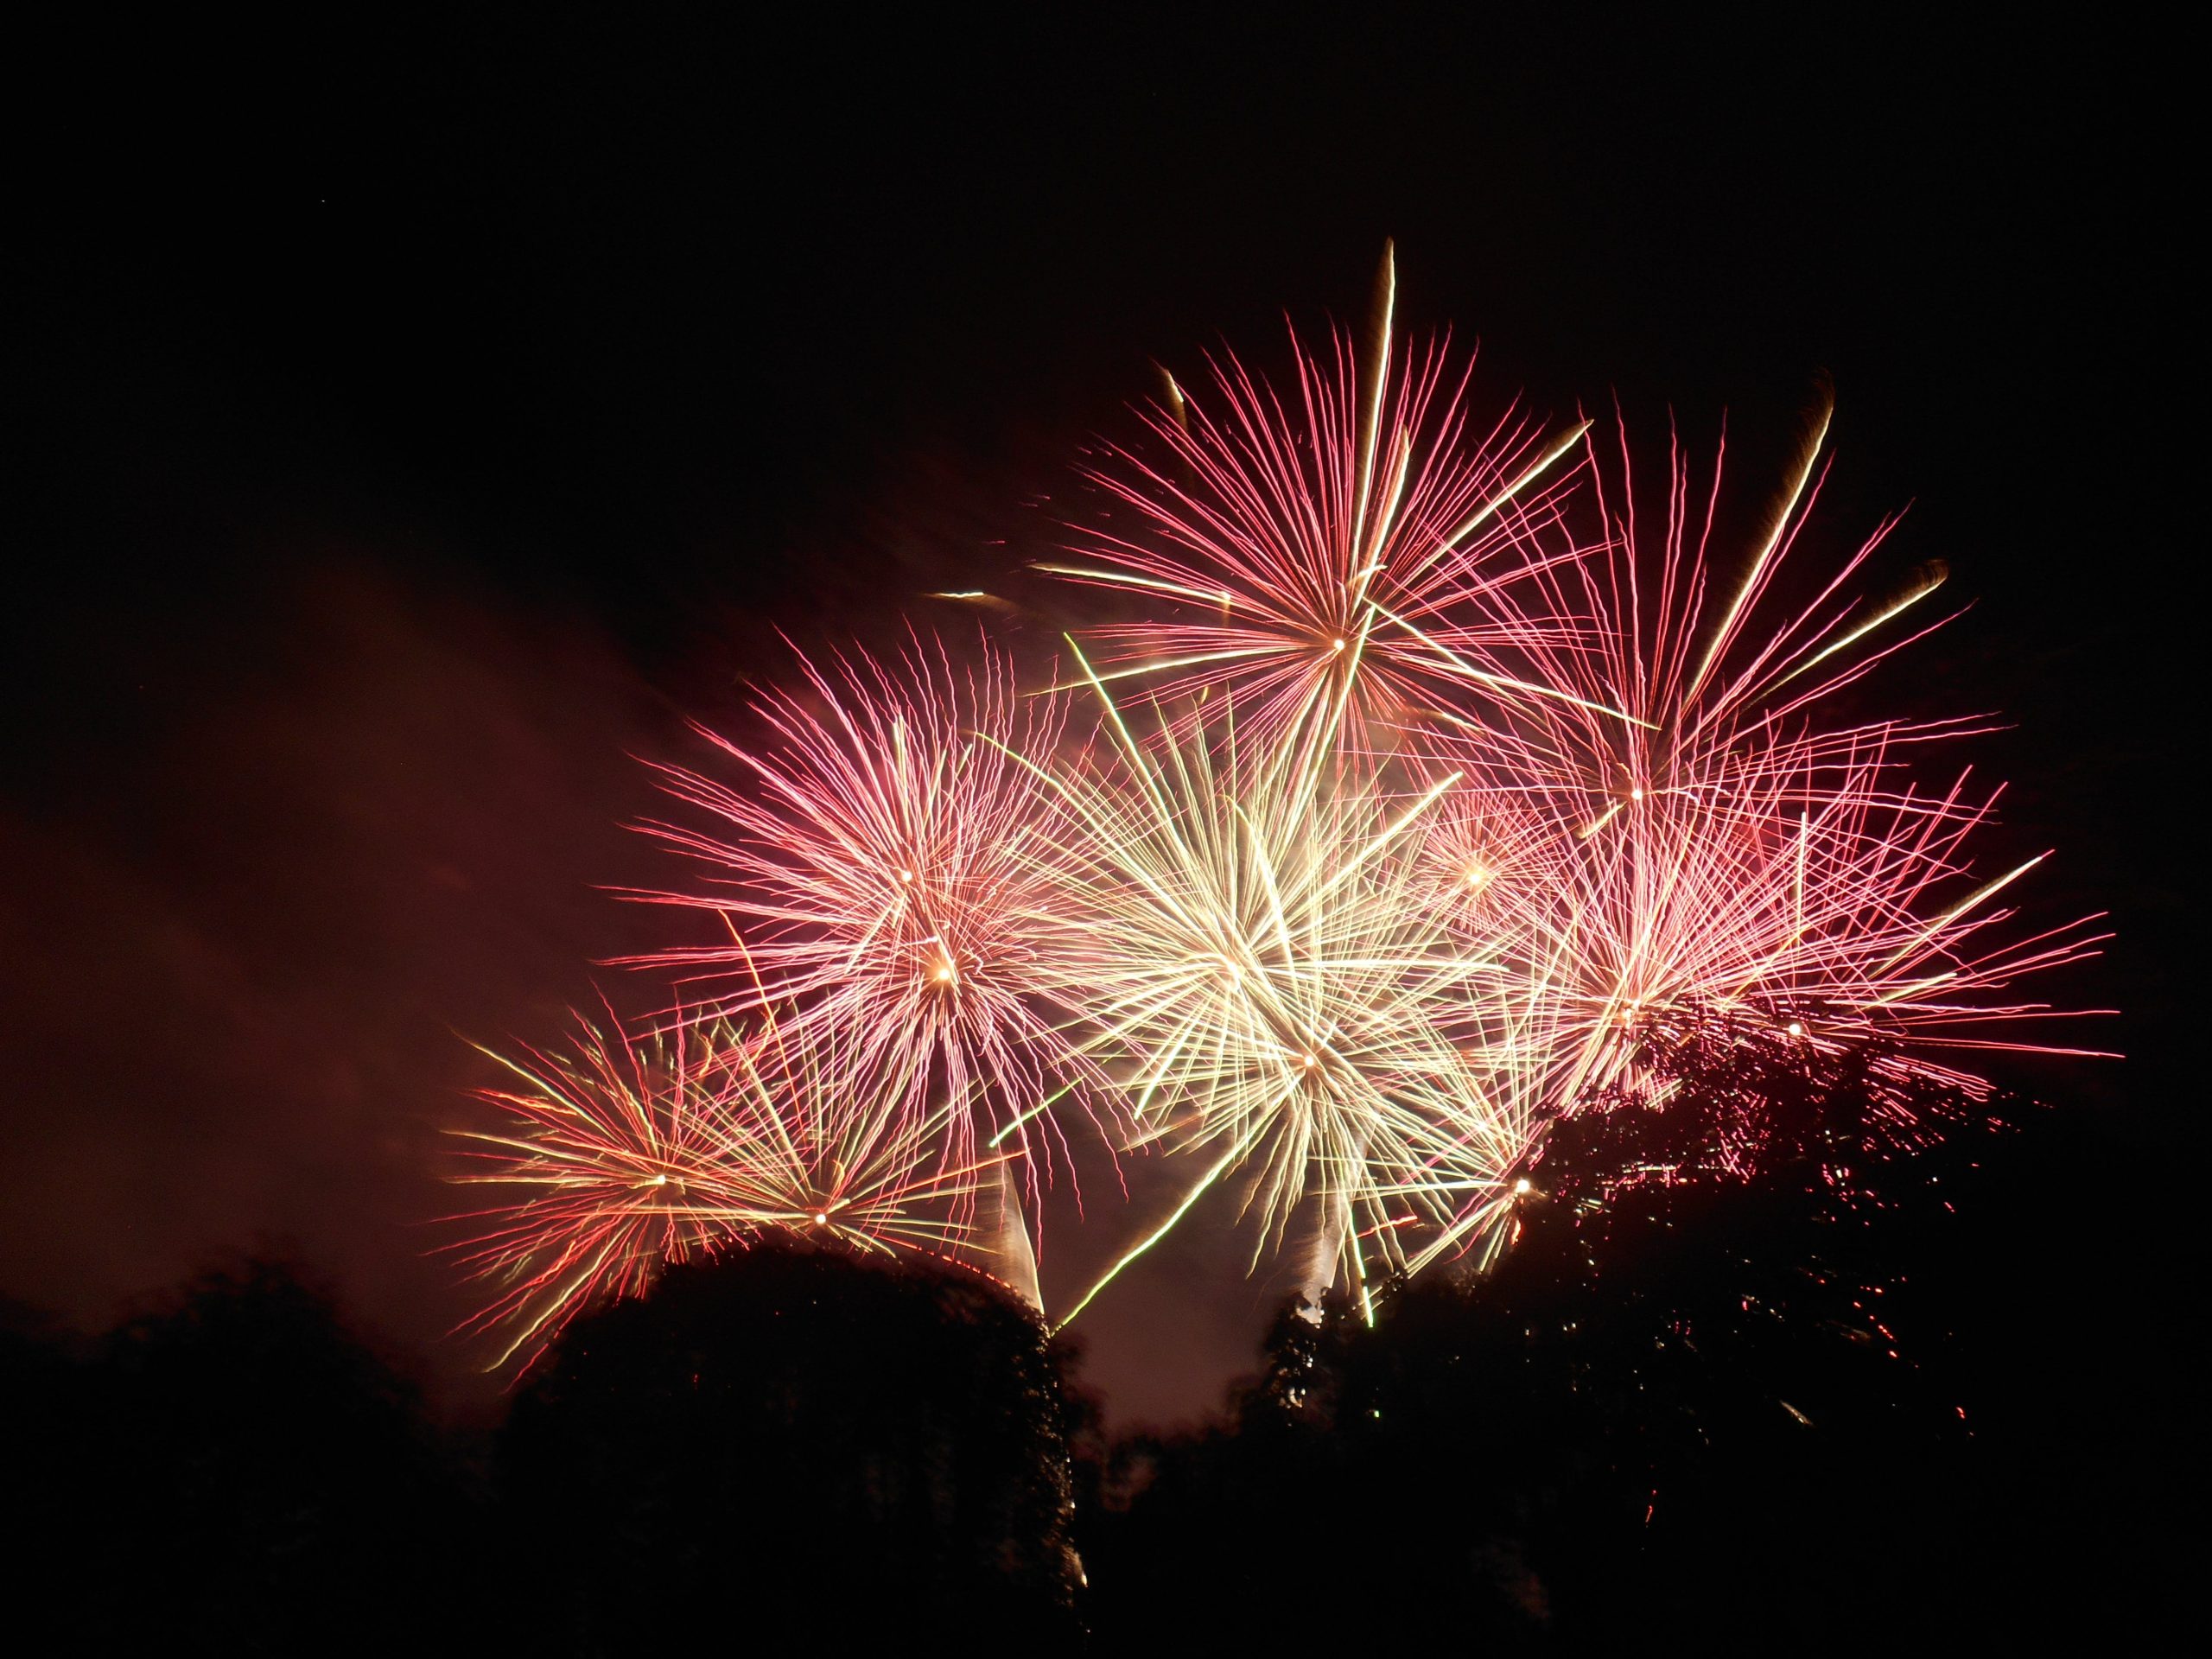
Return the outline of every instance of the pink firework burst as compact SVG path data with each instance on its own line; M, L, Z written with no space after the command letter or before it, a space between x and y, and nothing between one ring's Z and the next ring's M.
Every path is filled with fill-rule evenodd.
M701 937L637 960L675 973L683 1002L645 1043L585 1029L571 1054L528 1056L471 1178L504 1190L463 1250L495 1294L478 1322L512 1332L511 1355L541 1345L592 1298L638 1289L666 1259L775 1235L949 1255L1037 1294L1018 1187L1066 1158L1065 1117L1112 1102L1111 1145L1155 1149L1190 1168L1173 1206L1074 1304L1073 1315L1217 1189L1256 1220L1254 1262L1311 1224L1310 1284L1357 1287L1503 1240L1558 1120L1688 1101L1725 1167L1757 1154L1801 1071L1901 1145L1990 1100L1976 1052L2088 1052L2037 1040L2057 1011L2016 988L2097 950L2096 917L2038 931L2012 906L2033 866L1984 855L1999 793L1966 773L1929 788L1922 760L1984 720L1872 718L1857 707L1879 667L1934 627L1942 566L1924 566L1883 599L1861 596L1891 525L1821 569L1805 532L1824 480L1825 396L1746 542L1718 532L1722 456L1632 468L1624 439L1547 431L1516 412L1481 427L1446 346L1395 345L1389 261L1363 345L1336 334L1280 393L1227 357L1196 397L1171 383L1139 448L1116 450L1090 476L1108 504L1053 574L1116 595L1120 609L1072 653L1102 724L1090 744L1064 742L1062 701L1019 695L1007 659L986 646L970 663L918 636L897 657L804 658L743 741L702 729L710 761L655 768L681 811L643 829L689 861L695 880L631 896L702 918Z
M703 868L696 887L634 896L715 916L727 937L639 958L644 964L676 969L712 1015L784 1007L791 1041L829 1045L861 1087L886 1093L913 1117L945 1107L950 1157L965 1160L978 1139L1009 1130L1022 1147L1039 1127L1058 1137L1047 1104L1079 1092L1085 1065L1058 1033L1065 1012L1051 998L1068 936L1040 826L1048 814L1032 773L1013 754L1050 752L1059 738L1057 706L1018 696L1006 660L986 648L975 668L957 667L941 643L918 641L895 663L843 655L827 669L801 657L802 692L767 691L757 706L766 741L749 747L699 728L739 775L734 782L682 766L656 766L666 792L700 812L708 827L659 822L642 827Z
M1164 402L1142 416L1158 457L1118 448L1089 478L1115 505L1099 523L1079 525L1071 559L1039 566L1052 575L1131 595L1159 613L1082 631L1102 681L1136 678L1161 703L1221 696L1230 716L1217 725L1262 745L1294 739L1357 757L1394 746L1395 729L1419 719L1438 696L1476 688L1518 698L1546 691L1496 671L1492 653L1555 625L1512 601L1529 576L1560 557L1556 505L1566 480L1552 475L1580 430L1552 435L1515 409L1484 430L1469 416L1465 367L1454 372L1444 344L1393 346L1394 266L1386 252L1370 337L1363 358L1341 332L1319 356L1292 338L1298 395L1291 406L1232 357L1214 362L1209 394L1189 394L1170 377Z
M1871 603L1847 592L1891 528L1886 524L1795 607L1780 603L1781 575L1817 496L1829 410L1823 397L1739 575L1720 581L1708 548L1720 466L1700 479L1678 449L1671 455L1656 535L1639 527L1625 447L1610 472L1592 454L1592 552L1538 572L1535 583L1584 624L1564 648L1532 635L1521 671L1570 694L1479 719L1444 715L1438 746L1495 801L1554 826L1545 879L1501 888L1529 950L1556 964L1583 1050L1571 1074L1580 1087L1607 1085L1657 1022L1758 1017L1789 1039L1825 1045L1877 1039L1906 1045L1929 1074L1963 1078L1925 1051L1939 1047L2045 1048L2015 1034L2020 1021L2053 1012L2007 992L2020 976L2094 953L2094 918L2025 939L2007 934L2015 912L1992 902L2037 861L1993 875L1977 868L1968 838L1992 818L1996 791L1974 792L1967 776L1932 792L1910 781L1908 753L1977 728L1974 720L1855 721L1828 717L1837 695L1931 627L1901 621L1942 584L1942 567L1925 567L1890 598Z

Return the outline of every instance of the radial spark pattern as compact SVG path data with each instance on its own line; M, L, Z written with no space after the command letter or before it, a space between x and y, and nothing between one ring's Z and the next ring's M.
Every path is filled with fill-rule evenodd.
M713 766L658 770L680 810L649 831L690 861L695 880L639 897L711 918L719 932L647 959L679 976L686 1005L644 1046L588 1033L571 1055L530 1057L474 1175L513 1199L481 1212L467 1261L497 1288L483 1320L539 1345L589 1296L638 1288L663 1258L775 1231L954 1255L1035 1293L1032 1236L1016 1191L1068 1153L1071 1122L1178 1161L1185 1177L1063 1322L1208 1195L1230 1190L1259 1258L1298 1243L1310 1287L1354 1287L1500 1243L1550 1124L1587 1110L1662 1109L1685 1088L1755 1144L1768 1091L1714 1083L1732 1054L1776 1076L1802 1054L1909 1139L1917 1100L1986 1089L1965 1065L1972 1050L2044 1048L2019 981L2094 951L2094 919L2039 931L2011 908L2033 865L1986 858L1997 791L1926 762L1983 721L1870 713L1883 664L1936 625L1940 564L1867 598L1890 526L1825 568L1808 526L1825 472L1825 397L1748 532L1726 530L1719 460L1632 468L1623 434L1508 416L1478 429L1445 351L1396 343L1389 263L1363 349L1294 350L1287 392L1224 356L1203 396L1179 387L1090 475L1108 506L1046 569L1111 594L1121 613L1083 634L1073 674L1015 673L1004 656L918 641L895 661L842 656L761 696L755 738L715 737Z
M1084 924L1074 970L1085 997L1090 1052L1110 1058L1131 1098L1135 1143L1166 1145L1194 1167L1185 1204L1217 1181L1236 1181L1263 1248L1281 1243L1298 1206L1311 1200L1322 1283L1344 1262L1363 1286L1370 1255L1400 1266L1409 1234L1489 1202L1508 1182L1531 1128L1529 1078L1550 1064L1551 1046L1531 1037L1548 1004L1511 963L1463 949L1441 905L1423 890L1433 871L1412 854L1457 779L1395 793L1386 775L1315 764L1302 744L1278 742L1253 754L1202 723L1179 728L1155 709L1148 742L1109 702L1109 741L1074 766L1041 772L1064 808L1047 856L1067 874Z
M1464 701L1471 690L1522 699L1548 690L1497 672L1492 652L1561 628L1565 619L1532 611L1516 597L1548 563L1574 556L1557 514L1567 482L1556 464L1573 452L1579 427L1552 434L1516 410L1483 429L1465 403L1465 377L1441 343L1421 351L1394 343L1395 270L1386 256L1364 355L1338 333L1325 356L1310 353L1293 337L1296 395L1287 402L1232 357L1216 362L1204 396L1167 379L1165 401L1142 418L1153 455L1118 447L1089 476L1113 508L1079 530L1072 559L1045 563L1046 572L1135 597L1146 614L1084 631L1103 681L1134 680L1166 705L1219 695L1247 743L1300 742L1359 757L1388 749L1441 697Z
M1435 752L1477 779L1478 794L1552 830L1541 880L1500 884L1501 929L1558 963L1563 1030L1580 1030L1576 1085L1601 1086L1637 1052L1638 1032L1653 1018L1758 1018L1790 1037L1816 1043L1885 1039L1936 1074L1961 1078L1934 1050L1986 1046L2037 1047L2019 1022L2050 1010L2005 993L2019 976L2087 955L2097 940L2085 924L2024 939L2008 931L2013 912L1993 901L2033 865L1980 869L1971 837L1989 821L1997 796L1963 776L1932 791L1915 784L1908 758L1975 728L1974 720L1839 720L1844 693L1939 620L1920 616L1945 573L1926 566L1887 599L1869 601L1849 591L1888 530L1783 600L1799 572L1785 569L1815 499L1828 413L1822 400L1751 546L1735 560L1710 550L1719 469L1699 476L1678 452L1664 474L1664 499L1639 519L1625 448L1610 468L1591 457L1592 553L1536 577L1552 603L1584 619L1578 648L1556 650L1533 636L1521 671L1570 694L1478 721L1447 715L1437 723Z
M658 768L665 790L705 820L651 823L648 831L704 868L697 885L640 896L713 915L728 931L720 941L666 949L644 963L677 969L712 1014L786 1007L790 1039L834 1052L855 1087L918 1118L942 1110L950 1156L964 1160L978 1138L1014 1122L1020 1141L1056 1121L1033 1109L1084 1081L1083 1060L1059 1041L1051 988L1064 984L1068 936L1058 874L1044 856L1038 786L1015 755L1052 751L1058 731L1056 705L1018 697L1005 659L987 649L974 669L957 668L942 645L931 641L891 664L855 655L826 670L801 658L801 692L768 691L759 705L766 741L749 747L704 732L734 777L676 766Z
M942 1156L943 1113L917 1120L889 1102L851 1088L852 1067L817 1041L795 1041L769 1017L745 1033L726 1024L679 1025L668 1036L638 1041L581 1020L567 1048L498 1059L517 1082L479 1092L501 1119L499 1129L467 1132L470 1161L459 1182L487 1190L501 1200L461 1217L471 1235L456 1254L493 1292L472 1328L502 1327L509 1341L493 1365L541 1351L576 1313L602 1296L640 1291L665 1262L779 1235L865 1251L918 1250L993 1267L995 1243L969 1220L1010 1154L958 1162Z

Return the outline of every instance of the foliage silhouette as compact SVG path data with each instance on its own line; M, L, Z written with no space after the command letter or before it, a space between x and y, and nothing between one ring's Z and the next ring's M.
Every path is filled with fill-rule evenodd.
M682 1644L1001 1648L1017 1652L1433 1644L1439 1651L1612 1651L1634 1642L1837 1651L1904 1638L2031 1647L2144 1628L2190 1564L2188 1524L2170 1528L2154 1497L2194 1466L2188 1394L2137 1361L2176 1293L2124 1228L2159 1186L2112 1162L2077 1115L1891 1082L1878 1052L1824 1057L1718 1028L1649 1039L1669 1097L1627 1090L1555 1127L1518 1209L1513 1244L1489 1269L1389 1287L1372 1330L1345 1304L1280 1312L1261 1370L1206 1431L1112 1440L1034 1316L971 1274L799 1248L750 1249L670 1269L650 1294L582 1319L515 1396L486 1485L462 1437L433 1430L413 1393L295 1269L269 1259L205 1276L100 1340L75 1339L29 1310L0 1306L0 1446L18 1516L10 1625L61 1651L340 1652L517 1648L612 1655ZM2119 1236L2076 1253L2075 1217Z
M1831 1651L1911 1633L2024 1640L2099 1613L2072 1579L2087 1566L2042 1536L2052 1504L2021 1490L2038 1459L1999 1403L2031 1393L2009 1298L1991 1294L1993 1199L2040 1187L2050 1114L2026 1103L1891 1082L1875 1051L1829 1057L1711 1028L1676 1033L1648 1058L1677 1084L1664 1100L1626 1091L1556 1127L1517 1212L1513 1244L1489 1270L1397 1287L1372 1331L1344 1304L1284 1311L1268 1335L1265 1370L1233 1398L1230 1421L1198 1435L1125 1441L1090 1478L1103 1500L1083 1530L1101 1649L1123 1653L1147 1643L1158 1608L1179 1607L1178 1635L1192 1642L1433 1640L1449 1649L1613 1650L1653 1639Z
M661 1648L673 1637L790 1643L838 1652L870 1642L1005 1641L1039 1647L1073 1638L1075 1578L1061 1365L1039 1320L976 1275L925 1264L877 1265L825 1249L760 1247L671 1267L646 1297L617 1303L575 1324L515 1405L499 1455L509 1529L536 1568L531 1599L552 1651L610 1653Z
M86 1352L22 1325L1 1348L13 1498L32 1526L18 1619L72 1651L170 1650L182 1639L200 1651L365 1653L406 1643L430 1623L465 1641L471 1630L469 1574L452 1575L468 1512L460 1468L427 1428L413 1391L345 1326L334 1303L283 1262L264 1259L202 1276L157 1308L131 1319Z

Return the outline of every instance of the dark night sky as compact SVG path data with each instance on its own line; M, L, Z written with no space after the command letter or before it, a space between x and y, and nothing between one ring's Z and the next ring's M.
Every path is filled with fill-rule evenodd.
M270 37L205 32L55 48L10 257L18 370L0 836L8 1101L0 1291L91 1320L263 1234L293 1238L395 1344L450 1382L467 1357L436 1337L465 1303L431 1261L440 1138L477 1071L457 1038L546 1037L560 1007L624 979L589 963L651 939L652 922L597 892L655 868L618 824L651 804L634 753L681 753L680 714L729 718L781 626L803 642L880 634L929 588L996 584L1054 533L1048 509L1086 435L1118 429L1157 359L1186 366L1222 339L1274 363L1285 308L1306 325L1359 313L1382 238L1398 241L1402 320L1482 343L1478 402L1625 407L1704 436L1726 410L1746 468L1822 368L1839 387L1839 467L1824 521L1838 543L1910 501L1898 561L1944 557L1976 607L1891 687L1933 709L1998 709L2019 723L1979 753L2017 785L1999 842L2063 850L2031 902L2052 915L2112 909L2121 941L2063 994L2130 1011L2098 1034L2135 1058L2025 1078L2102 1115L2115 1160L2196 1160L2205 1138L2180 1078L2172 988L2196 899L2177 789L2196 530L2180 409L2196 356L2177 269L2178 101L2152 74L2158 42L2113 28L2083 39L1767 19L1751 31L1548 11L1512 22L1364 10L1324 29L1109 20L967 29L814 12L806 29L732 8L719 29L481 20L418 33L316 20ZM1242 1365L1274 1287L1224 1281L1204 1228L1098 1309L1089 1371L1122 1414L1188 1411ZM1097 1244L1054 1243L1062 1273L1128 1224L1096 1193ZM2178 1220L2126 1236L2177 1249Z

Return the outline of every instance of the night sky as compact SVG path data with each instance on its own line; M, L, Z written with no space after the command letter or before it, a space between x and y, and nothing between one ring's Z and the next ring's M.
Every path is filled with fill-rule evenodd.
M2055 1273L2114 1322L2160 1320L2130 1251L2183 1275L2202 1247L2155 1189L2206 1151L2175 990L2196 918L2189 792L2199 643L2196 333L2179 276L2178 107L2142 37L1850 26L1820 13L1726 30L1550 10L1510 22L1348 10L1325 29L1113 18L971 27L730 9L721 26L674 33L518 16L417 33L322 21L55 47L8 255L16 353L0 820L0 971L9 1130L0 1141L0 1293L91 1323L260 1239L285 1240L459 1410L490 1397L444 1330L471 1304L436 1260L448 1130L484 1071L464 1041L544 1040L595 988L642 1008L651 990L601 961L662 940L665 920L603 892L664 871L624 823L654 808L639 757L690 757L685 715L729 724L794 642L886 641L942 587L1023 588L1022 562L1052 550L1082 444L1128 429L1159 360L1192 373L1219 343L1280 368L1285 310L1305 328L1361 315L1384 238L1396 239L1402 324L1479 346L1477 407L1607 410L1706 442L1727 413L1732 461L1754 477L1821 370L1837 385L1836 470L1819 524L1836 551L1908 505L1894 565L1941 556L1974 608L1879 688L1905 712L2000 711L2014 725L1974 752L2015 786L1990 856L2060 849L2025 899L2035 917L2112 911L2119 943L2050 994L2127 1013L2087 1034L2128 1062L2021 1067L2012 1080L2096 1113L2116 1166L2158 1179L2051 1195ZM1218 1217L1166 1249L1090 1313L1088 1376L1119 1418L1185 1414L1213 1401L1286 1285L1228 1274ZM1109 1182L1090 1189L1090 1229L1054 1215L1046 1282L1065 1287L1135 1227ZM1040 592L1021 626L1048 640L1068 597Z

